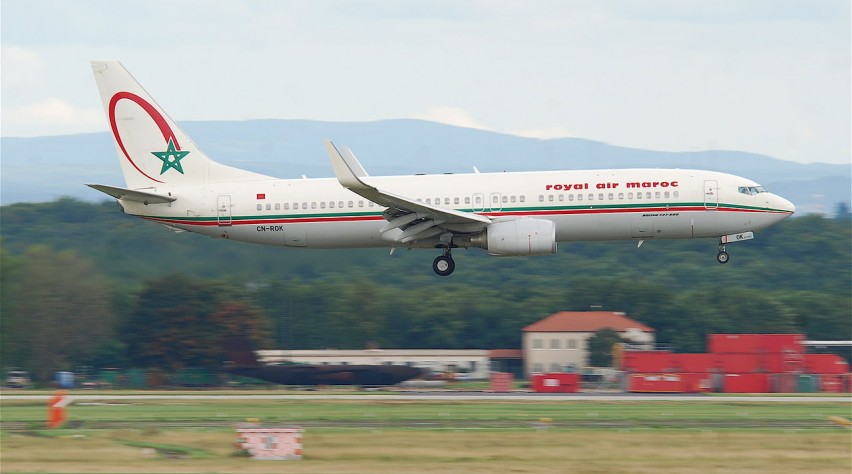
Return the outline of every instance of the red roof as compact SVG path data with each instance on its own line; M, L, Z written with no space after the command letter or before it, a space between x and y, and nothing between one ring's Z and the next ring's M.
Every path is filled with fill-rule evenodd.
M493 349L489 351L489 359L523 359L523 351L520 349Z
M631 319L621 312L611 312L595 311L593 312L559 312L551 315L546 318L524 328L523 332L594 332L608 327L618 332L623 332L629 329L636 329L646 332L656 332L653 328Z

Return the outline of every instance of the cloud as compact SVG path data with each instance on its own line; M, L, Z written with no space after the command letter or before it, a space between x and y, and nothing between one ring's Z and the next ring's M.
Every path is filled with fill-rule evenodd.
M66 134L71 130L75 133L98 131L104 130L105 122L100 109L80 109L58 98L49 98L39 102L2 110L3 136L35 136L47 134ZM34 133L29 133L30 129Z
M41 56L33 50L21 47L13 46L5 46L0 49L0 57L2 57L2 63L4 68L8 67L32 69L39 69L43 67L44 62Z
M414 118L442 123L455 126L485 130L489 130L489 128L476 121L468 112L461 108L448 106L441 106L428 109L425 113L415 114Z

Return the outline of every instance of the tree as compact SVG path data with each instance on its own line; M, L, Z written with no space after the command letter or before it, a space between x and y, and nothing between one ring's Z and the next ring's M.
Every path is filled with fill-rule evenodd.
M615 344L623 342L621 338L617 332L610 328L604 328L597 331L588 339L589 361L589 365L595 367L611 367L613 364L613 348Z
M263 344L268 334L266 320L262 312L246 301L239 292L223 283L196 281L181 275L172 275L150 281L139 295L136 307L123 329L130 363L138 367L159 368L165 370L173 370L185 367L218 367L227 358L221 340L228 335L246 335L257 344Z
M4 363L29 368L37 380L49 380L52 372L59 370L68 370L85 363L92 358L98 347L113 335L115 318L111 306L107 282L92 261L81 257L74 251L55 252L43 246L32 246L17 260L12 274L4 273L3 284L4 289L3 302Z

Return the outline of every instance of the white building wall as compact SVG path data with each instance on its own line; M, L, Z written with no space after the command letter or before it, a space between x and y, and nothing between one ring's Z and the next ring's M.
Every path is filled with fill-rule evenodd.
M569 366L573 366L576 370L580 370L588 365L588 339L593 336L594 332L526 332L523 336L524 365L527 376L534 373L563 372ZM644 343L653 345L655 339L654 333L630 331L618 333L623 338L628 338L637 343Z

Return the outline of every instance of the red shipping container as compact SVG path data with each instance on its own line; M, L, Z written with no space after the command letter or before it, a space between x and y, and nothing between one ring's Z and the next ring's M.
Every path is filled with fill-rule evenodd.
M771 374L770 379L770 389L772 393L796 393L798 390L798 374L786 373L778 373L776 374Z
M712 334L708 336L708 352L716 354L744 354L756 352L756 348L760 346L760 334Z
M661 373L674 371L676 364L674 354L668 351L627 351L624 356L624 370L630 372L638 373L638 372Z
M779 353L789 353L804 354L804 349L803 342L804 336L800 334L762 334L760 340L759 348L762 353L770 354Z
M768 372L762 365L762 357L755 354L715 354L715 364L719 372L726 374L746 374Z
M710 334L708 338L708 352L719 354L771 354L789 352L801 354L805 351L802 342L804 338L802 334Z
M680 374L661 373L655 374L631 374L628 380L628 391L632 392L649 393L682 393L684 390L684 384L683 379Z
M544 374L535 374L532 378L532 386L534 391L540 393L573 393L579 391L579 374L573 373L548 373Z
M751 374L725 374L723 385L723 391L726 393L770 393L770 379L769 374L763 374L753 373Z
M694 354L676 354L677 368L684 373L707 373L716 371L718 366L716 354L708 354L696 353Z
M780 353L776 354L769 354L761 355L761 367L765 372L774 373L781 373L802 372L804 369L804 358L801 354L789 353Z
M681 387L682 387L681 391L685 393L702 393L711 391L712 385L711 378L711 374L705 373L679 373L682 382Z
M820 375L820 391L825 392L839 393L843 391L844 380L844 376L841 374L831 374L827 375Z
M849 364L841 357L835 354L805 354L804 359L805 372L813 374L843 374L849 372Z

